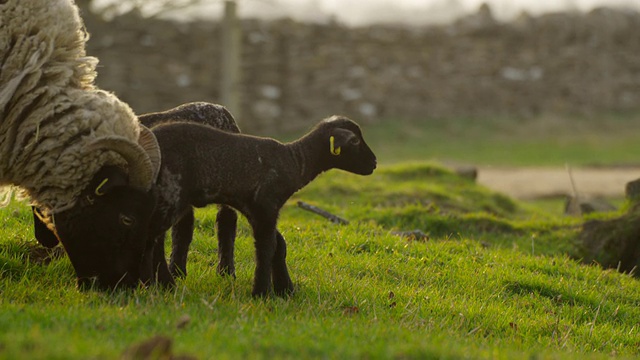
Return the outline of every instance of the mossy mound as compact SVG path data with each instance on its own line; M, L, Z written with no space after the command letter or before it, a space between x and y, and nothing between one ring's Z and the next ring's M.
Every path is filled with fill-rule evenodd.
M582 259L586 263L596 262L605 268L614 268L624 272L631 272L637 277L639 273L637 269L640 267L640 204L636 203L624 214L618 217L611 219L595 219L586 221L582 227L579 238L581 242Z

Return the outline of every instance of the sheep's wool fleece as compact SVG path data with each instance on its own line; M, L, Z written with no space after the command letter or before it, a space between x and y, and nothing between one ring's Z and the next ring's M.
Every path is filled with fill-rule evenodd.
M11 185L19 187L34 203L46 210L55 212L73 206L80 193L100 167L106 164L126 166L124 160L113 151L83 151L85 145L98 138L115 135L136 142L140 132L137 118L129 107L112 94L97 89L94 84L97 59L85 55L85 44L88 38L77 7L72 0L0 0L0 181L5 193Z

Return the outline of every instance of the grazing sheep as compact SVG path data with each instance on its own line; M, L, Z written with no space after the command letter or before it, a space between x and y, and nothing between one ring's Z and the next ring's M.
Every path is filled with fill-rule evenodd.
M139 116L140 122L151 129L155 126L171 122L192 122L210 126L229 132L236 133L240 131L232 115L221 105L203 102L188 103L165 111L144 114ZM174 276L186 276L187 253L193 236L194 216L192 207L187 207L181 217L176 217L171 225L172 235L172 246L170 270ZM216 223L219 248L220 264L229 263L229 257L233 261L233 253L236 231L237 216L234 210L227 206L221 205L217 214ZM53 247L58 244L58 240L53 232L42 223L39 209L33 206L34 216L34 232L37 241L45 247ZM220 273L232 273L233 269L226 268L219 268Z
M134 286L138 283L140 260L144 253L149 220L155 201L149 190L159 170L160 153L153 134L141 126L129 106L110 93L97 89L94 84L96 59L85 55L86 34L75 3L71 0L2 0L0 4L0 185L16 187L38 207L41 219L51 230L55 230L71 260L81 285L96 277L98 287ZM3 193L7 195L10 190L5 186Z
M281 208L291 195L306 185L322 172L335 168L362 175L371 174L376 167L376 157L364 140L359 126L351 120L341 116L334 116L320 122L314 129L297 141L285 144L272 139L224 132L207 126L185 122L170 123L156 126L153 130L162 151L163 160L155 188L158 202L151 221L150 236L156 238L152 267L156 269L157 281L162 283L171 281L164 254L163 235L191 206L202 207L212 203L228 205L241 212L248 220L253 229L256 251L256 265L252 295L257 296L266 296L272 287L276 294L283 295L293 292L293 285L286 266L286 244L284 238L276 229L278 215ZM226 250L222 251L219 267L223 272L234 274L233 244L227 244Z

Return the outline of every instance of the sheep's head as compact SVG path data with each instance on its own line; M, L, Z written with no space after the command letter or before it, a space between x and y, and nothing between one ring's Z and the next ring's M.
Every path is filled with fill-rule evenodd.
M155 205L155 198L148 192L156 177L159 166L159 149L151 132L143 131L139 145L120 138L104 138L89 146L88 151L112 150L118 152L128 162L128 172L117 166L105 165L95 175L73 207L53 214L56 232L69 257L78 277L78 284L82 287L95 283L96 287L103 289L137 286L140 276L140 265L145 249L150 218Z
M324 138L325 147L328 160L333 168L338 168L353 173L361 175L370 175L375 169L377 165L377 160L375 155L366 143L362 135L360 127L353 121L345 117L339 116L333 116L328 119L324 120L319 126L322 130Z
M154 198L148 193L130 186L126 174L118 167L108 166L102 168L96 175L89 186L83 192L78 205L54 215L56 232L66 251L73 265L81 287L94 283L99 288L131 287L137 285L139 277L139 266L146 245L148 223L155 204Z

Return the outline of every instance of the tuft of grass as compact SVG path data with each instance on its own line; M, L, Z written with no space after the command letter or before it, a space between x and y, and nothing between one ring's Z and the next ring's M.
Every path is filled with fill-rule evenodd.
M239 224L236 246L237 279L216 275L215 206L198 210L195 236L188 264L188 278L178 280L175 290L163 290L154 287L108 293L76 290L73 269L66 257L52 257L46 262L32 255L34 246L29 209L15 205L0 212L0 320L0 358L63 358L68 359L117 358L129 347L159 334L173 339L173 354L222 359L251 358L463 358L488 359L539 358L569 359L636 358L640 355L638 320L640 316L640 283L634 278L595 266L584 266L569 256L579 219L558 217L491 192L430 162L383 166L371 177L359 177L335 171L322 176L292 198L281 213L280 228L288 242L288 261L297 292L290 298L253 299L250 294L254 263L252 234L244 218ZM337 225L295 206L297 200L307 201L350 220L349 225ZM429 240L418 241L393 235L393 231L419 229L429 234Z

